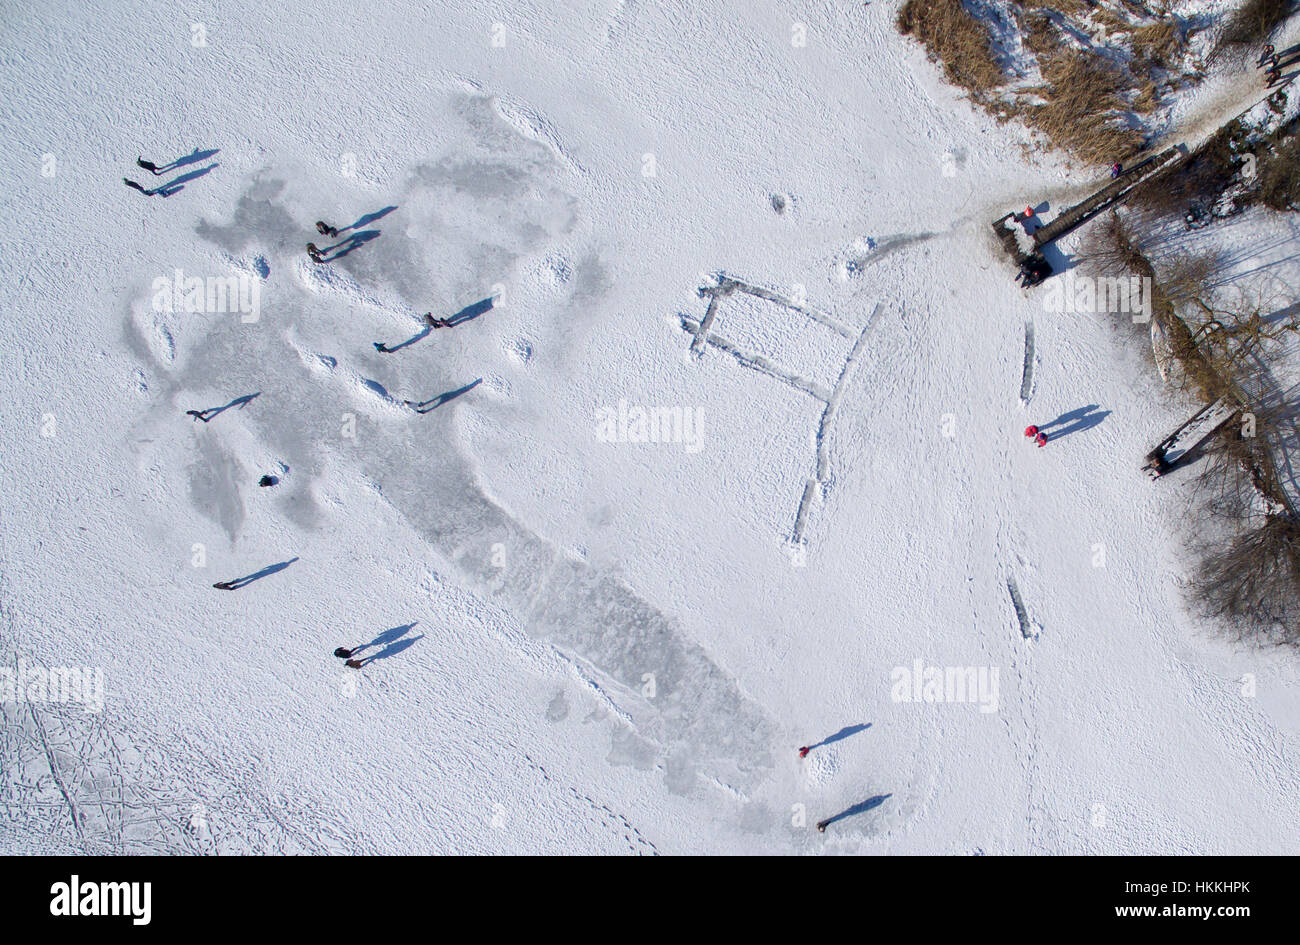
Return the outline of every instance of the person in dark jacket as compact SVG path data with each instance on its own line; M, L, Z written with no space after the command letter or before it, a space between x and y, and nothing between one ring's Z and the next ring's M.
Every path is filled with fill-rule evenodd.
M162 173L156 165L151 162L138 157L136 162L139 167L156 175L158 175Z
M333 238L337 238L339 234L338 229L318 220L314 225L319 234Z
M307 254L312 261L319 264L325 261L320 251L313 242L306 245L306 250Z

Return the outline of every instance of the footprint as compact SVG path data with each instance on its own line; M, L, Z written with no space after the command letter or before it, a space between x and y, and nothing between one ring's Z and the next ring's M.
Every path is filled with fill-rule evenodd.
M517 339L508 346L507 350L507 354L521 364L525 364L529 363L533 355L533 348L531 343L526 340L522 339Z

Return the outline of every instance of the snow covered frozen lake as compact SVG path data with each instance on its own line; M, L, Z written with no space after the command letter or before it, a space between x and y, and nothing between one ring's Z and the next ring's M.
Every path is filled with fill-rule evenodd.
M3 338L0 408L0 665L22 682L0 706L0 851L7 853L1255 854L1300 850L1300 669L1294 653L1235 644L1186 608L1188 491L1149 482L1138 467L1153 442L1191 414L1107 320L1045 309L1041 295L1019 287L988 222L1033 200L1068 205L1094 181L967 104L892 24L898 4L650 3L633 0L365 5L318 0L294 8L232 0L197 7L53 2L10 6L0 21ZM1249 217L1276 260L1294 256L1297 222ZM1020 431L1065 416L1088 418L1039 451ZM56 668L76 669L71 700L48 698ZM1027 323L1033 325L1032 396L1020 401ZM330 654L365 643L359 672ZM176 167L158 178L134 165L137 156ZM146 197L121 179L175 189ZM715 292L721 278L765 291Z

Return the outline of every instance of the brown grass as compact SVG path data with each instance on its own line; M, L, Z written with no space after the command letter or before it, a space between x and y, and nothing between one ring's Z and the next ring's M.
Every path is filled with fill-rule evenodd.
M986 25L966 10L960 0L907 0L898 13L896 24L901 34L913 36L924 44L931 57L941 63L948 81L968 91L978 100L983 100L988 93L1004 84L1006 78L996 59L990 34Z
M1143 4L1129 3L1121 7L1101 6L1091 0L1013 0L1012 17L1020 29L1025 46L1036 56L1043 81L1039 87L1007 89L1010 77L1004 73L989 24L971 12L961 0L906 0L896 17L898 30L921 41L932 60L939 62L948 81L970 93L972 99L1001 122L1014 117L1048 137L1054 145L1089 164L1106 164L1126 159L1142 149L1143 139L1139 118L1157 111L1168 72L1182 76L1182 62L1189 52L1184 22L1171 18L1152 23L1152 14ZM1064 24L1095 33L1103 19L1130 41L1133 52L1125 65L1116 65L1108 54L1119 50L1119 41L1096 39L1105 49L1076 49L1077 41L1063 33Z
M1284 141L1263 158L1259 171L1260 198L1265 205L1277 211L1300 210L1300 134Z
M1186 40L1176 20L1168 19L1152 25L1138 27L1133 30L1131 42L1134 57L1149 70L1152 66L1167 70L1175 69L1187 50Z
M1065 15L1077 15L1086 12L1088 7L1084 0L1013 0L1015 5L1027 11L1053 11Z
M1227 19L1216 43L1216 53L1228 53L1263 44L1277 27L1296 9L1295 0L1247 0Z
M1099 164L1123 160L1138 152L1142 145L1142 132L1122 124L1127 106L1120 94L1126 83L1125 75L1096 57L1073 50L1063 50L1039 63L1047 86L1041 92L1046 104L1022 104L1017 111L1029 125L1043 132L1055 143L1090 163Z
M1049 55L1060 46L1060 34L1051 17L1040 11L1035 11L1026 15L1024 19L1024 30L1023 34L1025 45L1036 54L1040 56Z

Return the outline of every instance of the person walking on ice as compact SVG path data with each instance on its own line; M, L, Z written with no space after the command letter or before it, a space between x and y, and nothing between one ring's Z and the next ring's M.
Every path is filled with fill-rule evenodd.
M318 220L315 224L315 228L320 235L336 239L339 235L339 229L329 225L322 221Z
M1035 443L1040 449L1046 445L1048 438L1046 434L1040 430L1038 426L1034 425L1029 425L1024 432L1025 436L1034 440Z
M306 245L306 251L308 256L314 263L321 264L325 262L325 261L320 251L313 242Z
M345 665L350 668L357 669L361 669L368 660L361 658L356 655L369 644L364 645L351 648L339 647L334 651L334 656L345 660Z

